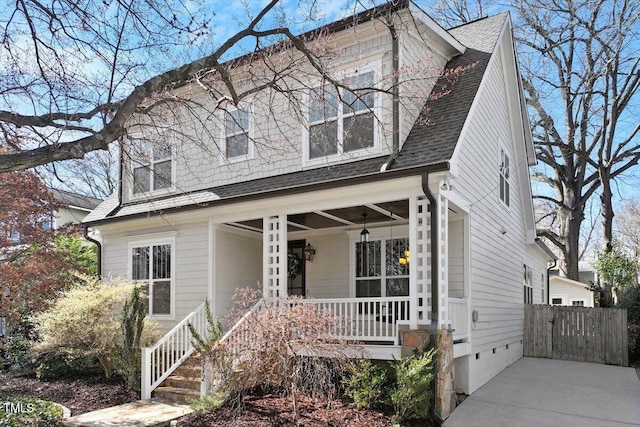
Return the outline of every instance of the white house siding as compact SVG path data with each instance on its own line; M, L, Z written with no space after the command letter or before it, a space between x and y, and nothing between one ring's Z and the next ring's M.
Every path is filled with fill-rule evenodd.
M526 166L526 159L515 158L503 72L501 56L499 52L487 71L483 85L477 95L478 101L468 120L468 128L459 150L459 174L454 183L454 189L471 204L470 213L471 275L470 280L471 309L478 312L478 321L471 324L471 354L457 361L461 369L470 373L465 391L472 392L522 355L523 313L523 262L526 258L524 214L521 205L518 176L514 168ZM499 198L499 148L504 149L510 157L512 170L510 178L510 207L504 206Z
M175 315L173 320L158 320L162 328L162 332L166 332L203 302L208 293L208 223L183 224L178 227L175 233L173 228L155 228L146 230L139 227L140 222L131 222L129 230L112 233L105 231L101 231L103 248L103 276L108 277L129 279L129 245L138 241L143 242L157 237L160 233L168 231L175 236L175 245L173 252L175 259L175 270L173 274L175 282Z
M594 303L593 292L587 289L585 285L577 283L565 278L557 276L552 276L550 280L550 292L549 303L551 303L553 298L563 298L563 305L571 306L573 300L584 300L584 307L594 307Z
M215 265L214 302L213 307L215 316L223 321L232 305L231 301L236 289L249 287L259 289L261 288L262 274L262 236L258 234L239 233L216 228L214 248Z
M288 99L284 95L262 92L249 99L251 133L256 143L254 159L231 163L220 160L219 149L222 145L221 114L212 116L206 111L202 111L202 120L195 120L182 113L180 131L190 136L175 141L175 192L180 193L299 171L303 169L302 145L304 124L300 122ZM391 38L385 26L380 22L372 21L355 29L351 28L334 36L341 46L348 46L339 53L340 62L334 61L337 77L342 71L357 70L364 65L380 63L381 68L375 70L387 74L391 68ZM389 154L391 141L388 131L391 127L391 95L381 94L382 103L379 116L382 120L379 136L379 150L372 151L369 157ZM123 184L125 202L131 199L131 170ZM214 101L197 93L188 95L208 104ZM299 98L307 96L307 89L302 90L293 96ZM313 167L327 167L325 163ZM344 161L353 160L345 155ZM312 85L321 83L319 81L308 83ZM146 195L138 198L146 199L150 195Z
M312 262L306 262L306 282L307 296L314 298L345 298L349 297L349 288L350 284L349 269L349 237L347 233L342 232L338 234L316 235L310 236L306 239L316 250L316 254Z
M461 298L465 296L464 281L464 224L463 217L449 222L448 237L448 265L449 269L448 274L448 282L449 296L455 298Z
M250 108L250 134L255 140L255 153L252 159L234 162L221 161L219 148L223 145L222 114L212 115L203 110L198 118L180 111L176 111L176 120L180 123L175 124L186 137L176 137L174 153L175 188L169 192L180 193L294 172L313 167L326 167L326 163L303 166L303 131L305 124L299 120L298 115L289 99L285 95L262 92L245 101L241 106ZM400 36L401 82L402 97L400 143L405 140L434 83L436 71L445 65L443 42L423 25L418 23L405 12L395 19ZM383 78L382 86L387 89L391 84L390 74L392 69L392 40L389 31L384 23L374 20L329 36L339 51L338 59L328 61L339 79L343 71L358 71L363 67L374 65ZM380 93L381 104L376 113L381 122L378 131L378 148L370 150L367 154L345 155L341 161L349 161L363 158L388 155L391 151L392 137L392 95ZM164 192L132 196L130 163L126 161L127 177L123 182L123 201L144 199L168 193ZM204 95L196 87L187 86L179 90L194 101L209 105L214 101ZM304 106L308 91L295 84L300 90L292 96ZM304 80L316 72L305 72Z

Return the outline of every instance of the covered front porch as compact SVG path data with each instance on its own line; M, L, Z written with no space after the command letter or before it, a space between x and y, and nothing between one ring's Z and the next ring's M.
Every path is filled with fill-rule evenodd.
M373 359L398 359L403 343L401 330L421 330L452 329L456 357L468 354L470 316L468 296L468 216L463 202L457 201L444 180L435 187L437 191L428 195L422 190L402 197L402 191L381 191L287 206L283 204L281 211L259 217L240 215L233 219L215 223L216 249L235 247L238 238L244 241L243 246L252 256L246 257L242 275L248 270L261 271L261 277L256 280L266 298L295 295L305 297L302 303L313 304L342 318L346 338L364 343ZM241 278L227 272L216 276L215 289L229 289L234 282L242 282ZM215 265L228 265L227 254L221 254Z

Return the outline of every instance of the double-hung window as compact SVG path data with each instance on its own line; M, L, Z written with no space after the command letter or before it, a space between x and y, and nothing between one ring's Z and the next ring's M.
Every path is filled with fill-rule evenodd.
M500 199L506 206L510 205L510 160L507 154L504 149L500 149L500 159L499 182Z
M344 79L342 83L351 90L341 88L339 92L333 84L326 84L310 91L308 142L308 160L320 159L340 155L374 147L375 143L375 123L374 110L376 98L376 93L374 89L374 73L370 71L361 73Z
M160 141L154 142L142 141L136 142L132 149L133 194L141 194L170 188L172 184L172 174L173 166L171 145L166 141Z
M173 316L174 284L174 271L172 262L174 245L173 241L161 241L152 243L138 243L130 245L130 253L131 279L142 284L146 289L148 293L148 310L150 315L159 316Z
M225 147L224 152L226 160L238 160L250 158L252 155L252 150L249 131L250 123L248 110L237 109L225 113L225 128L224 135Z
M533 304L533 272L530 266L524 264L523 268L524 274L524 278L523 283L524 281L523 292L523 298L524 304Z
M395 238L356 243L356 266L355 291L356 297L378 297L409 296L409 238Z

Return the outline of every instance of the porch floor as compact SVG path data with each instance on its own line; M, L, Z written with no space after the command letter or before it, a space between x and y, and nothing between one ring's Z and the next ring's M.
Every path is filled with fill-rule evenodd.
M153 399L154 400L142 400L113 407L103 409L68 418L62 421L62 425L69 427L93 427L122 426L126 427L151 426L168 426L171 421L193 412L193 409L188 405L171 402L167 402Z

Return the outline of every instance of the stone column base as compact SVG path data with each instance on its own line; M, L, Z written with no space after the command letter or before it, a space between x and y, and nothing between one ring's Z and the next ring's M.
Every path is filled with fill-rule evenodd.
M455 383L455 369L453 343L453 330L437 330L435 336L436 346L438 351L436 365L436 388L434 414L442 421L446 420L455 408L456 404L456 397L454 385Z
M400 331L400 342L403 347L410 347L414 349L419 352L423 352L427 347L430 340L430 332L427 330L417 330L405 329Z

